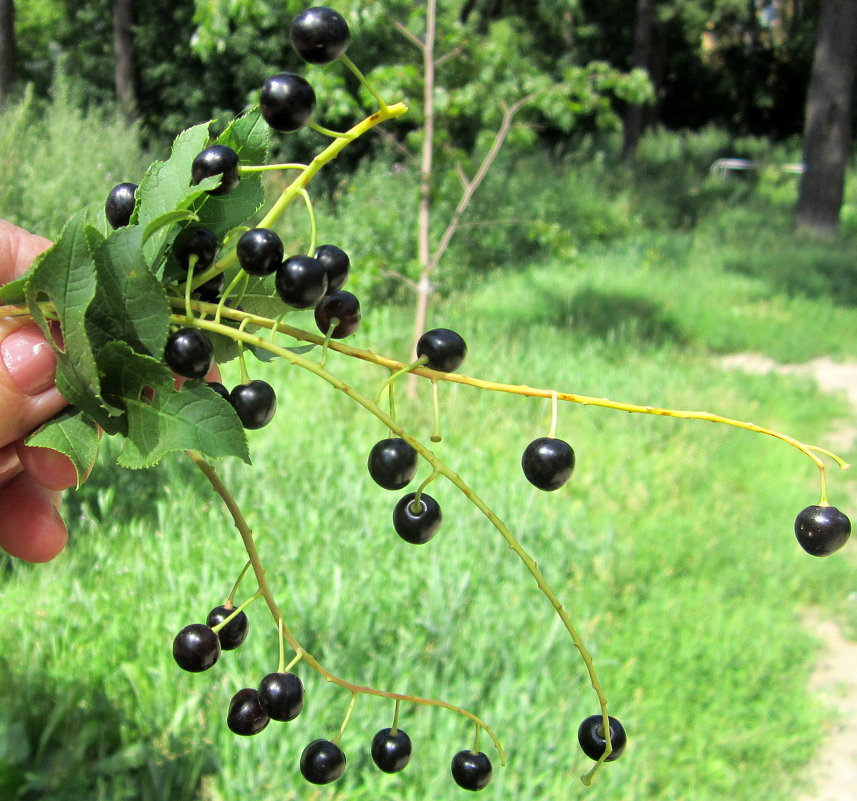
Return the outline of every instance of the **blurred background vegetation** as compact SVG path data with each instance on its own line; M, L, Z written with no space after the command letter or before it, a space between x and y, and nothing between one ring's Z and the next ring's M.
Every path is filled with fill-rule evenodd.
M852 158L834 237L793 229L799 176L782 168L802 161L801 129L822 3L697 0L654 4L650 70L633 72L639 3L554 0L459 0L439 11L432 233L436 240L461 197L460 171L473 175L508 104L532 92L435 276L431 323L461 330L471 347L465 370L475 376L677 408L704 408L779 428L830 448L853 413L842 398L823 395L804 377L747 375L719 369L720 355L751 350L784 362L853 357L857 346L857 195ZM604 771L586 798L631 801L791 801L810 791L807 774L837 719L806 687L821 646L802 622L807 608L835 618L852 637L857 630L853 548L825 561L804 557L790 531L795 514L818 499L815 468L781 443L718 427L577 408L562 409L559 432L578 452L577 473L562 494L539 495L520 477L519 452L550 420L545 406L444 387L442 453L523 537L592 647L615 713L631 732L627 755ZM251 607L251 638L205 675L182 674L169 655L173 633L223 601L244 561L237 536L205 483L177 456L149 472L119 472L109 441L89 482L66 500L71 546L51 565L31 566L0 556L0 799L177 801L454 798L448 759L471 741L469 725L435 710L405 709L402 722L416 746L413 764L398 777L379 776L367 756L372 733L390 722L392 709L363 697L343 741L350 769L332 788L311 788L296 771L302 745L337 731L349 698L305 671L308 705L300 719L247 739L231 736L223 720L230 695L273 669L277 637L264 609ZM439 485L445 526L432 543L416 550L395 538L388 521L396 498L370 484L364 457L383 432L347 403L274 363L253 369L276 386L282 407L272 427L250 437L255 467L221 466L258 533L263 556L298 637L330 668L347 678L470 706L498 730L511 760L482 796L547 801L582 793L575 729L595 704L576 655L521 568L467 503ZM302 68L288 48L288 20L307 4L296 2L133 2L131 91L117 99L115 16L123 2L29 0L15 4L15 77L0 115L0 216L51 237L80 205L102 202L114 183L138 180L180 129L209 118L215 128L251 102L268 73L305 71L317 90L321 124L342 128L361 118L366 100L344 69ZM354 37L349 53L390 99L408 98L408 118L352 147L312 186L321 235L349 250L365 320L353 343L406 359L410 333L409 283L419 274L416 242L423 126L421 52L394 23L421 37L425 13L418 2L342 0ZM306 131L273 139L288 160L310 157L324 140ZM384 377L331 356L327 366L370 393ZM423 392L399 413L415 432L430 431L430 399ZM855 517L857 488L847 476L833 475L830 500ZM307 224L297 209L283 223L288 247L306 247ZM644 135L628 150L628 106L644 101ZM755 169L722 173L710 168L723 157L752 160ZM853 438L842 456L857 459Z

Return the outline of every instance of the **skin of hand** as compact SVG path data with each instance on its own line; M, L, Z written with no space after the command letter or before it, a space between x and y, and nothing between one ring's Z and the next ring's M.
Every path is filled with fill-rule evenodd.
M60 513L61 491L75 485L77 480L75 469L68 457L53 450L26 446L23 441L33 430L63 409L67 404L54 385L56 356L36 323L20 317L0 317L0 548L21 559L32 562L48 562L63 550L69 536ZM32 234L4 220L0 220L0 286L25 273L36 257L52 244L49 240ZM209 381L221 381L219 368L215 363L205 378ZM185 379L177 377L175 386L180 387Z
M22 318L0 317L0 547L16 557L33 562L44 562L53 558L66 546L67 530L59 512L61 501L60 491L76 484L75 470L67 457L49 449L25 447L24 439L34 429L64 408L66 402L54 385L55 355L38 326ZM0 219L0 284L4 284L24 273L35 258L52 244L46 240Z

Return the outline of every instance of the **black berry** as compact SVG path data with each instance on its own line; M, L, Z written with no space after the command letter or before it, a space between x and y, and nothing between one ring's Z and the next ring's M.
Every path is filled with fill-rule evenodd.
M326 294L317 304L314 311L315 321L320 331L327 335L329 331L332 339L342 339L353 333L359 326L361 318L359 301L352 293L343 290L330 294ZM338 321L335 327L330 331L331 324L334 319Z
M297 255L289 258L276 269L275 285L278 293L283 302L297 309L306 309L314 307L326 293L327 285L327 278L323 265L317 259L307 256Z
M401 498L394 509L393 516L394 528L401 538L412 544L425 544L435 535L442 521L442 513L437 501L425 493L421 493L419 501L415 500L416 493L409 493Z
M165 345L164 356L167 365L178 375L194 379L203 378L211 368L213 360L213 347L207 336L196 328L182 328L170 335Z
M326 7L312 7L300 13L293 21L290 33L291 42L295 50L304 61L313 64L324 64L332 62L345 52L349 44L350 34L346 21L338 12Z
M471 750L464 750L457 753L453 758L451 766L452 775L456 783L462 788L473 791L478 791L487 786L491 779L493 771L491 763L487 755L482 752L475 752Z
M212 195L222 195L231 191L238 185L240 178L238 170L239 160L237 153L226 145L212 145L201 151L193 161L191 171L193 184L197 184L206 178L218 175L222 176L220 185L208 193Z
M324 265L328 280L327 294L331 294L341 289L348 277L350 270L350 259L346 252L336 246L327 244L316 248L315 257Z
M557 490L565 484L571 476L575 463L575 455L573 450L567 442L556 438L544 437L533 441L525 448L521 462L523 471L526 477L533 485L542 490L549 491Z
M304 701L304 687L299 677L292 673L283 673L277 672L266 675L259 684L258 691L259 702L267 715L271 718L278 721L290 721L297 717L303 709Z
M214 262L220 246L217 236L209 229L201 226L191 226L181 231L177 236L173 244L173 253L179 264L185 271L189 270L191 257L195 255L194 270L197 274L209 268Z
M270 721L269 717L263 710L260 705L256 689L246 688L237 692L230 701L227 717L227 725L233 733L244 736L255 735L264 729Z
M197 296L200 300L211 303L218 302L225 286L225 274L219 273L192 291L192 295Z
M222 383L218 382L207 382L208 386L214 391L222 397L228 402L230 398L230 392Z
M316 102L315 92L307 80L301 76L290 73L280 73L268 78L264 83L260 93L260 109L263 117L270 127L281 132L290 132L298 130L310 120L314 111Z
M803 549L808 553L814 556L828 556L843 547L849 538L851 531L851 526L849 518L835 507L831 506L809 506L801 511L796 518L794 526L796 538Z
M191 672L202 672L213 666L219 658L221 651L220 641L210 627L203 624L190 624L182 629L175 637L173 643L173 655L176 662L182 669Z
M244 427L248 429L260 429L269 423L275 414L277 402L274 390L267 382L258 379L245 384L240 384L234 387L230 394L230 402L237 413Z
M418 455L415 449L402 438L389 438L377 442L370 451L368 462L368 469L371 476L378 485L389 490L398 490L404 488L413 478L418 468Z
M322 739L317 739L308 744L301 755L300 766L301 773L306 780L312 783L321 785L330 783L341 777L346 767L346 758L341 749L333 742Z
M135 206L135 195L138 185L133 183L121 183L114 187L108 195L105 205L105 214L110 225L115 229L128 225Z
M245 232L239 239L236 250L239 262L244 271L255 276L265 276L274 272L282 262L284 254L283 244L278 234L271 229L263 228L256 228Z
M243 610L237 614L229 623L217 632L222 650L233 650L237 648L244 642L249 630L249 622ZM207 625L213 628L218 625L231 615L235 610L222 605L210 610L206 620Z
M578 731L578 741L583 752L591 759L597 761L602 755L606 748L602 715L598 714L586 718L580 725ZM621 756L627 744L627 737L624 727L616 718L609 716L611 744L611 752L605 761L613 761Z
M387 773L395 773L401 771L409 762L412 751L412 745L409 737L403 730L397 729L394 734L392 729L386 728L379 731L374 735L371 746L371 753L373 760L379 769Z
M452 330L439 328L431 330L423 334L418 341L416 349L417 356L426 358L426 366L431 369L446 372L453 372L462 364L467 352L466 344L461 336Z

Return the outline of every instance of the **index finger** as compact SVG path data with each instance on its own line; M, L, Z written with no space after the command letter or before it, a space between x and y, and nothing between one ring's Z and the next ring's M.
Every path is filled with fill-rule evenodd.
M40 236L32 234L23 229L4 220L0 220L0 285L7 283L24 273L30 266L36 257L51 246L50 240Z

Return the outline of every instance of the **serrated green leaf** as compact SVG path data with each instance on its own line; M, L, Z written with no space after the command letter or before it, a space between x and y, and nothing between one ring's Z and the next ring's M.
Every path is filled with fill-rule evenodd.
M81 409L111 434L122 427L121 410L109 407L100 394L100 377L85 325L86 312L95 295L96 287L95 266L89 251L90 227L86 222L87 210L82 210L71 218L52 247L39 256L27 280L25 291L27 303L34 320L40 327L57 354L56 385L65 398L73 405ZM63 339L63 349L55 346L48 320L39 303L52 303L59 322Z
M69 407L37 430L25 441L27 446L48 448L62 453L69 457L76 470L78 488L91 469L97 456L100 439L97 426L77 408Z
M196 215L188 209L178 209L163 214L150 222L146 227L143 237L143 243L146 244L151 237L162 228L178 223L191 220L197 220Z
M135 351L160 356L168 334L170 311L165 291L158 280L146 265L142 252L143 229L133 225L118 229L100 244L94 254L97 283L96 294L87 311L86 322L88 337L97 357L98 351L107 344L117 340L125 342Z
M123 342L115 342L103 348L99 354L99 366L105 374L104 391L106 396L126 409L128 420L126 439L118 461L123 467L140 468L153 466L167 453L178 450L196 450L210 457L236 456L249 463L249 454L243 428L233 408L203 382L189 381L179 390L175 389L173 376L167 367L151 357L135 353Z
M23 304L26 300L25 287L30 273L25 274L14 280L0 287L0 304L18 305Z

